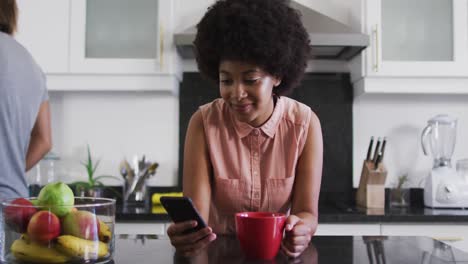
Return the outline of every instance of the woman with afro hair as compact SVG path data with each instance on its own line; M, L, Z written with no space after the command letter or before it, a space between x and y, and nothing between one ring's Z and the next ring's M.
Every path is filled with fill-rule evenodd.
M308 106L284 96L299 84L304 73L310 51L308 35L301 22L299 13L290 7L286 0L219 0L210 7L197 26L197 35L194 42L196 59L200 72L209 79L218 84L221 98L200 107L190 120L185 143L184 156L183 189L184 195L190 197L209 227L186 235L186 231L197 225L195 220L170 225L167 232L178 253L187 256L195 256L215 239L217 234L235 234L235 213L245 211L268 211L288 214L285 236L281 247L286 256L297 257L306 249L317 227L318 221L318 203L322 171L323 147L320 121Z

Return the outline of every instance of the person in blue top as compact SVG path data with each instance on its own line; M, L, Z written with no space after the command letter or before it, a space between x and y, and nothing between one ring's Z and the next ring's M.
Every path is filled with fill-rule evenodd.
M17 25L18 10L15 0L0 0L0 7L0 200L18 197L28 197L28 191L25 173L44 157L52 147L50 114L45 75L27 50L13 38Z

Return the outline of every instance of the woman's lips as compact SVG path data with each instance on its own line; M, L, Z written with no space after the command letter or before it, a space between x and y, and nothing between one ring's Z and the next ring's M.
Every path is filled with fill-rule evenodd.
M234 111L241 113L245 113L249 112L252 107L252 104L232 104L232 107Z

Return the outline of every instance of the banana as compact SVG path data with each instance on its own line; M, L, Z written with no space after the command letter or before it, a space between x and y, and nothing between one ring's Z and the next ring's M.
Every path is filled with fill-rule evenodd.
M93 241L84 239L69 235L62 235L57 238L57 249L66 254L71 256L87 260L95 260L99 258L102 258L108 255L108 246L104 243L100 241Z
M104 221L99 220L99 240L106 243L110 241L112 237L112 234L109 226L103 222Z
M54 248L45 246L32 242L28 241L27 236L22 236L21 238L14 241L11 247L11 251L15 258L21 261L33 263L63 263L69 261L71 258L68 256L63 254Z

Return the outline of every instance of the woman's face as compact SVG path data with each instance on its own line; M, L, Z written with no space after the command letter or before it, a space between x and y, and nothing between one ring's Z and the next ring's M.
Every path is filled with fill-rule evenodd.
M224 100L233 114L239 121L247 123L254 127L258 127L265 123L273 112L274 106L273 98L272 94L273 88L280 84L280 80L267 73L257 66L248 63L226 60L221 62L219 69L219 84L221 96Z

